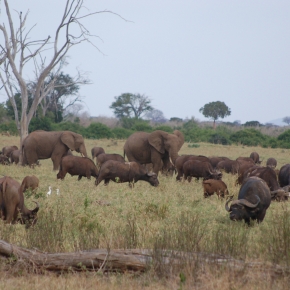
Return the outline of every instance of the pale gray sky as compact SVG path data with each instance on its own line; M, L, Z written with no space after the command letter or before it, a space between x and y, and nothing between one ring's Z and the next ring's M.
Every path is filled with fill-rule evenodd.
M98 1L90 0L85 2L85 6L91 11L108 9L133 22L127 22L112 14L99 14L86 21L86 25L90 32L99 36L103 40L95 39L94 42L103 53L98 52L94 47L84 43L74 48L69 52L70 64L66 69L67 73L74 75L76 67L88 72L93 84L81 87L81 95L85 96L86 108L92 116L104 115L114 116L109 107L115 97L127 92L144 94L150 97L155 108L161 110L167 118L174 117L184 118L193 116L201 120L205 119L198 111L204 104L213 101L223 101L231 108L232 114L223 120L228 121L240 120L243 122L257 120L263 123L290 115L290 1L248 0L202 0L198 1L148 0L102 0ZM43 38L53 34L62 14L65 1L55 0L44 1L28 0L9 0L11 9L25 12L29 9L28 27L37 24L31 33L31 38ZM4 4L1 0L1 23L4 17ZM27 78L33 78L32 68L26 71ZM0 95L1 103L6 98L2 89ZM13 17L17 22L17 15L13 11Z

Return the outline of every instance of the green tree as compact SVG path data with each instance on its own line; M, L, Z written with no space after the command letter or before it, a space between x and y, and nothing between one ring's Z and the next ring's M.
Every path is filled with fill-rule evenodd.
M151 104L151 100L147 96L139 94L138 94L125 93L117 97L115 97L115 101L111 104L110 108L113 109L114 113L117 118L131 118L133 117L138 119L142 116L141 115L145 113L153 110L153 107L149 104Z
M205 117L213 119L214 123L213 124L213 128L217 127L215 121L219 119L219 118L223 118L230 115L231 113L231 111L225 103L220 101L215 101L217 102L211 102L206 104L199 110Z
M287 116L283 118L282 121L288 125L290 124L290 116Z
M8 114L7 107L5 107L5 103L0 103L0 122L3 122L9 120L9 116Z

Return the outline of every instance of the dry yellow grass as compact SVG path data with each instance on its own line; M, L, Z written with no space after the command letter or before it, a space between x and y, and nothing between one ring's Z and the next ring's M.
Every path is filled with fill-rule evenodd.
M290 262L290 230L290 209L288 203L272 203L261 226L254 224L250 229L242 223L231 222L224 208L224 201L219 201L216 195L204 200L201 182L185 182L177 183L174 178L160 176L160 187L154 188L145 182L139 181L132 190L125 184L110 183L107 187L102 184L96 187L93 179L77 181L77 177L66 176L64 181L57 181L56 176L57 172L52 171L52 161L49 159L40 161L42 166L33 169L16 165L6 166L0 165L0 174L8 175L21 182L26 175L35 174L41 182L37 194L41 208L38 222L33 229L27 230L21 225L10 226L0 223L0 237L8 242L22 246L50 252L64 252L97 248L152 248L156 247L186 251L199 251L221 254L254 261L274 262L287 267ZM187 266L181 271L186 271L186 281L181 286L178 272L172 272L170 276L154 271L135 277L129 274L101 276L94 273L70 274L58 276L47 273L43 275L33 275L12 266L2 265L0 289L52 289L89 289L99 287L106 289L176 289L182 286L182 289L243 289L248 288L283 289L286 282L285 278L269 282L271 275L265 274L265 279L258 282L249 274L243 278L242 273L234 283L230 272L217 272L213 270L195 269ZM251 152L257 151L264 164L269 157L276 157L279 167L290 162L290 150L282 149L271 149L256 147L226 146L201 143L199 148L190 148L185 142L179 154L198 154L208 156L226 156L234 159L240 156L249 156ZM89 156L92 146L102 146L107 153L116 153L123 154L123 145L125 141L115 140L85 140ZM239 188L234 185L236 176L225 174L223 178L227 185L231 194L237 195ZM15 137L0 136L0 146L19 145L19 138ZM28 208L34 207L35 196L26 197L26 204ZM111 206L100 206L97 201L109 201ZM47 197L48 186L52 187L52 195ZM57 187L60 191L60 196L55 195ZM164 278L157 278L159 274ZM195 271L199 278L195 277Z

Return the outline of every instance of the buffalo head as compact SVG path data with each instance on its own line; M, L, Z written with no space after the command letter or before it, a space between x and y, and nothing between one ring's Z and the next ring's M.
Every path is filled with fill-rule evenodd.
M225 205L225 209L229 212L230 212L230 219L233 220L243 220L243 219L247 220L253 216L257 207L260 202L260 200L259 196L255 195L257 200L256 203L252 203L245 199L240 199L233 201L229 208L228 203L233 199L232 195L227 201Z

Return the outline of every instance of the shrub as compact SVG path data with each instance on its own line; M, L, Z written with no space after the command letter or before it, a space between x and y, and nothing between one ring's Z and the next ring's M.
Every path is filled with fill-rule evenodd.
M32 131L39 130L52 131L53 129L51 119L47 117L42 117L38 118L32 118L32 119L29 125L29 132L34 132Z
M252 129L248 129L237 131L239 132L234 133L230 136L230 140L235 143L239 143L243 145L252 146L264 145L265 141L269 140L270 137L267 136L262 134L262 133L255 129L251 128Z
M92 123L85 129L84 136L84 137L92 139L111 138L113 137L112 130L111 132L110 128L105 125L101 123Z
M290 129L288 130L287 130L281 134L279 135L277 139L281 141L290 143Z
M231 143L230 137L231 133L231 131L224 126L218 126L214 133L212 133L207 141L211 143L218 144L226 145L230 145Z
M64 131L66 130L74 132L80 134L84 136L85 128L79 124L77 123L73 123L69 121L61 123L53 123L52 126L53 130L58 131Z
M161 130L169 133L173 133L173 129L169 126L165 125L160 125L162 126L158 126L152 129L157 130Z
M12 135L18 135L18 131L16 126L15 121L9 121L11 122L7 122L0 124L0 130L1 132L5 132L10 131L8 132Z
M143 121L142 122L138 122L131 128L134 132L135 131L150 132L149 133L153 131L153 129L147 122L143 122Z
M128 129L117 127L112 129L111 128L112 135L113 133L114 138L119 139L126 139L133 133L135 132L133 131Z

